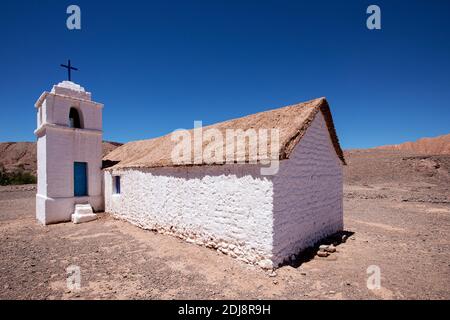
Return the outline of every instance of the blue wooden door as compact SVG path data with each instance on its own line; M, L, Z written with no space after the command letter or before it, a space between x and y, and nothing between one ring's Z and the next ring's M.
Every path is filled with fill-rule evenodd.
M74 193L75 197L86 196L87 196L88 192L87 187L87 163L83 162L75 162L74 165Z

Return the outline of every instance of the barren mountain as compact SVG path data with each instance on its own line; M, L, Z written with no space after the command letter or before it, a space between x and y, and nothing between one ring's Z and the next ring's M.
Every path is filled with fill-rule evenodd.
M22 169L26 171L31 173L36 174L37 163L36 154L36 142L5 142L0 144L0 166L4 166L7 171L13 171L17 169ZM120 143L105 141L103 143L103 156L107 154L116 148L121 145Z
M408 142L400 144L394 145L389 145L377 147L376 149L386 150L401 151L411 152L416 154L437 155L450 154L450 134L440 136L431 138L423 138L418 140L414 142Z

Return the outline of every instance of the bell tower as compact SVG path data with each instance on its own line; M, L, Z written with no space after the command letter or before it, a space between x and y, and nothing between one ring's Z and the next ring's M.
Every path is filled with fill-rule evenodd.
M36 201L36 217L43 225L67 221L81 222L95 219L96 215L92 212L104 210L104 203L102 191L102 113L103 105L91 100L91 93L86 91L82 86L70 81L64 81L52 87L51 92L44 92L37 101L35 105L37 112L37 128L34 133L37 137L37 173L38 179Z

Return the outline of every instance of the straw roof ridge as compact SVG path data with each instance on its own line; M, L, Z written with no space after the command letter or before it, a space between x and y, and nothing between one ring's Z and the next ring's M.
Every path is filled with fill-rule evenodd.
M279 129L279 142L278 159L283 160L289 158L293 151L308 129L319 112L323 114L335 152L345 166L346 162L337 136L328 102L324 97L276 109L265 111L202 127L203 132L209 129L218 129L222 134L228 129L241 130L245 131L249 129ZM196 159L193 151L191 155L192 163L174 163L171 158L171 153L176 144L171 138L172 133L156 138L129 142L116 149L104 157L104 161L112 161L117 163L108 169L119 168L143 168L222 164L220 163L207 163L202 159ZM270 156L257 154L255 159L250 153L249 147L245 145L245 160L259 162L270 159L273 154L269 138L266 149L271 151ZM202 143L203 151L210 141ZM228 140L224 141L223 150L226 150ZM187 131L193 136L193 129Z

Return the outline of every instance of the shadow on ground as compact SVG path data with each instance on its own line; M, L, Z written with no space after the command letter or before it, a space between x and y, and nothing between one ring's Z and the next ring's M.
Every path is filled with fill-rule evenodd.
M295 258L284 262L280 267L286 266L290 266L294 268L299 268L302 264L307 262L313 259L317 254L321 245L332 245L336 247L346 242L348 238L354 235L355 233L351 231L340 231L321 240L317 242L314 246L307 248L301 252L295 255Z

